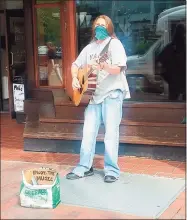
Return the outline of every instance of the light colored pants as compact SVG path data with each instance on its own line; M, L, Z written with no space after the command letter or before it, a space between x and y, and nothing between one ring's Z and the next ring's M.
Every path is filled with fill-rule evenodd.
M85 116L83 132L83 136L80 153L80 161L76 168L74 168L72 172L79 176L84 176L84 173L89 170L92 166L95 152L96 139L101 122L103 121L105 128L105 135L104 139L105 147L104 164L104 168L105 176L110 175L118 178L120 174L118 163L119 134L119 126L122 118L122 114L123 94L120 90L116 90L111 92L109 96L100 104L89 104L85 111Z

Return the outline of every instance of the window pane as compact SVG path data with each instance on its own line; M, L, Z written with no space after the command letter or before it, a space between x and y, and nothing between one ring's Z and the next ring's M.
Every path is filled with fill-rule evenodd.
M37 11L37 35L38 57L38 65L39 81L40 85L49 86L61 86L62 84L62 53L61 42L60 19L60 9L58 8L38 8Z
M131 100L144 101L172 101L184 101L186 88L185 71L185 60L186 50L184 45L177 53L173 52L173 56L168 56L167 63L173 64L172 67L164 66L163 62L161 69L160 53L171 41L174 35L176 29L176 25L182 22L185 23L186 16L185 11L185 0L154 0L146 1L102 0L76 0L76 7L77 11L76 15L78 43L78 53L91 41L91 28L93 20L99 15L104 14L108 16L112 19L117 37L122 43L126 51L127 57L127 69L126 73L131 92ZM176 62L172 62L173 58ZM183 41L186 38L182 37Z

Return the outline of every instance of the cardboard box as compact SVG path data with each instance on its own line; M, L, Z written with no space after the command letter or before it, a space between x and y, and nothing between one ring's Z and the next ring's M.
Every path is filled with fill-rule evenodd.
M33 169L27 170L22 171L22 177L23 177L20 189L20 200L21 206L27 207L38 208L54 208L61 202L60 195L60 179L58 174L55 170L48 168L41 168L37 169Z

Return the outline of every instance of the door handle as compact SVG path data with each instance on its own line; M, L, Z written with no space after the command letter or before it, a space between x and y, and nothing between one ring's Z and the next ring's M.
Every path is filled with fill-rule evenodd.
M65 29L67 32L67 23L65 21Z
M5 69L8 73L8 66L6 66Z
M9 52L11 53L11 66L13 66L14 61L13 52Z

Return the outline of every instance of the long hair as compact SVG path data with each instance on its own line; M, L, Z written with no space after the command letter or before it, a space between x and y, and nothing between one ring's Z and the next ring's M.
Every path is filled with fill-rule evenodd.
M95 26L98 19L101 18L105 20L106 24L106 28L108 32L110 37L115 38L117 38L115 33L114 32L114 26L112 21L108 16L104 15L101 15L97 17L94 21L92 25L92 40L95 40Z

